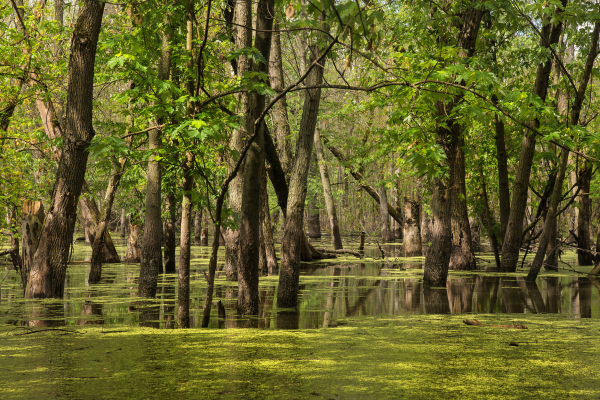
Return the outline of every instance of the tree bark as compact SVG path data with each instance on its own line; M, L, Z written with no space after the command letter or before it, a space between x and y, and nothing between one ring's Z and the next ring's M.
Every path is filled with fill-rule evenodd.
M190 263L191 241L191 230L192 208L191 192L193 187L193 178L191 173L191 169L193 165L193 155L188 151L186 155L186 161L183 167L183 189L182 212L181 225L180 248L178 271L178 323L180 328L190 328L189 318L190 296Z
M404 218L403 235L404 257L415 257L422 256L422 247L420 225L420 205L418 201L408 197L404 197Z
M127 249L125 259L125 263L140 263L141 259L141 248L139 242L139 238L142 230L142 226L136 223L132 223L130 219L128 230Z
M109 237L107 226L112 210L115 195L125 170L126 159L120 159L119 169L114 171L109 182L102 206L102 212L99 219L94 236L88 281L91 284L101 282L102 264L105 257L102 250L106 247L105 243ZM117 256L118 262L120 262L120 258Z
M274 125L274 135L276 140L279 157L288 185L293 161L292 147L290 138L291 132L288 119L286 95L284 96L272 107L272 113ZM284 89L285 85L283 71L282 60L281 41L279 29L279 23L275 21L273 29L274 31L271 37L271 49L269 63L269 72L271 87L273 90L280 91Z
M148 149L154 153L148 161L145 222L142 245L138 294L141 297L155 298L158 282L158 275L162 268L162 253L161 249L162 233L161 202L161 167L158 160L159 150L162 146L162 131L158 128L148 131ZM167 27L162 36L162 47L158 67L157 76L159 80L165 81L169 79L171 64L172 47L170 43L173 36L173 30ZM156 125L161 126L162 118L157 118ZM167 16L165 25L169 25Z
M248 93L248 111L245 117L246 132L249 136L254 135L254 129L260 130L246 156L243 175L243 186L240 220L240 240L238 270L238 289L237 310L240 315L258 315L259 307L259 293L258 289L259 275L259 254L260 246L259 239L260 233L261 185L262 171L264 167L264 123L255 128L255 122L263 111L266 99L264 95L254 91ZM271 38L274 10L274 0L260 0L257 6L255 47L268 61L270 56ZM249 15L245 20L244 29L248 29L247 35L251 38L250 28L251 4L238 8ZM268 73L268 65L251 62L249 69L255 72Z
M580 180L579 209L577 227L577 248L578 264L582 266L593 265L594 263L594 254L591 252L592 246L590 231L591 216L590 187L593 170L591 163L585 163L580 170Z
M385 186L379 186L380 208L380 214L381 230L381 234L382 242L390 242L394 240L391 234L389 219L388 205L388 201Z
M164 248L164 256L163 260L165 273L175 273L177 269L176 268L176 233L177 211L177 205L175 195L172 191L169 191L166 197L166 205L168 216L164 222L163 226Z
M508 225L502 248L501 265L501 272L516 272L522 237L523 220L527 203L527 195L528 187L535 149L536 135L533 130L527 129L523 138L513 189ZM532 94L539 97L544 103L546 98L553 57L549 57L545 62L539 63L536 74L536 79L533 89ZM563 23L559 21L556 25L552 25L550 16L544 18L543 26L541 32L542 37L539 46L546 49L557 43L562 31ZM529 122L531 126L537 129L540 124L539 120L535 119ZM561 0L561 5L564 10L568 0ZM563 13L557 9L556 14Z
M79 201L79 206L81 213L87 243L91 245L94 243L101 217L102 216L96 202L89 195L84 194ZM119 263L120 259L109 231L105 231L105 236L102 245L102 256L101 261L104 263ZM85 183L84 182L83 191L87 190Z
M63 297L67 263L70 245L72 241L77 203L81 190L86 170L88 154L87 150L95 133L92 124L94 69L96 51L104 8L104 4L93 0L85 0L75 25L72 41L68 72L66 131L64 136L62 156L59 164L52 198L28 282L25 297L34 298Z
M296 308L298 297L300 255L303 238L303 225L304 207L309 165L313 149L315 131L320 103L321 88L307 89L305 94L304 103L296 147L296 155L294 160L290 182L285 225L282 239L281 262L277 300L277 308ZM312 86L321 85L323 78L323 69L324 59L320 65L315 65L306 78L306 86ZM318 56L312 52L311 57L311 63L315 61Z
M307 219L308 237L317 239L321 238L320 211L318 205L317 197L317 193L311 190L311 193L307 193L308 198L307 215ZM309 179L312 181L316 180L316 173L315 166L313 162L313 157L311 157L309 168Z
M452 129L452 140L450 146L450 151L449 160L452 179L452 187L450 190L451 201L452 227L452 252L450 260L449 268L453 270L472 270L476 268L474 253L472 246L472 238L468 216L466 200L465 165L465 157L463 149L465 144L462 129L458 124L453 124Z
M194 238L196 246L201 244L202 226L202 220L203 212L201 208L200 208L196 211L194 221Z
M266 171L263 171L263 175L261 183L261 195L262 219L261 218L266 261L267 267L267 273L272 276L278 274L278 267L271 223L267 189L267 184Z
M320 171L321 179L330 227L333 245L336 250L343 248L337 216L335 204L333 198L329 176L325 162L323 148L321 142L321 137L318 128L315 132L315 137L314 144Z
M27 287L27 283L31 269L32 271L34 256L39 244L39 240L41 235L45 217L44 208L42 202L38 201L31 202L28 200L24 202L22 209L22 222L21 226L22 246L22 259L23 263L21 271L22 284L24 289Z
M554 187L550 205L546 219L543 232L538 246L538 250L530 268L526 281L535 281L541 268L548 244L552 234L556 229L555 227L560 199L562 195L562 187L568 162L569 149L563 149L561 153L561 158L558 172ZM597 50L600 37L600 22L596 22L591 37L591 41L585 66L579 84L575 98L573 102L570 120L570 125L578 125L582 106L595 59L598 54ZM591 244L586 248L591 250ZM589 225L587 234L589 239Z
M452 245L450 197L448 183L444 180L439 178L435 178L432 189L431 209L432 213L433 227L431 234L432 238L431 244L427 252L425 262L423 284L425 288L445 286L447 277Z
M122 238L124 238L127 231L127 221L125 209L122 209L122 211L120 221L120 234Z
M508 158L505 140L505 128L503 120L496 115L494 118L495 136L495 142L497 153L498 182L499 186L499 195L498 193L500 209L501 239L505 237L506 230L510 213L510 187L508 171ZM495 94L492 99L496 104L497 100Z

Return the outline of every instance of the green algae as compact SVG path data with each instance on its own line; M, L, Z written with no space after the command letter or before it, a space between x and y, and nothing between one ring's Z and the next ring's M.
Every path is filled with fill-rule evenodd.
M420 315L412 317L380 318L347 318L335 328L297 331L237 329L225 330L170 330L124 327L72 327L73 333L62 331L44 331L23 335L24 329L9 330L5 326L0 333L1 386L3 399L32 398L128 398L135 399L184 398L228 399L275 398L280 399L303 398L365 399L408 398L503 398L598 398L600 394L600 373L596 367L600 351L600 323L592 320L573 321L546 315L478 315L477 319L485 324L526 324L528 330L519 330L463 325L461 316Z

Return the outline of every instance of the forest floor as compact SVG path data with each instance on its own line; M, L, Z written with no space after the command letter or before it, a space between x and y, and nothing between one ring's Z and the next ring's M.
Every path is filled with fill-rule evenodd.
M484 324L526 325L528 329L509 329L463 325L464 315L423 315L392 317L362 317L339 320L334 328L300 330L212 329L171 330L116 326L72 326L59 329L0 327L0 391L2 399L45 398L91 399L95 398L138 399L198 398L205 399L381 399L484 398L489 399L556 398L600 398L600 321L589 319L574 320L552 315L479 314L476 318Z

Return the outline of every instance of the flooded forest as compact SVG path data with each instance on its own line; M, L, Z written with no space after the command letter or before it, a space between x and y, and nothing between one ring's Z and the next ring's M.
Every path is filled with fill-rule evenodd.
M415 0L126 0L120 3L98 0L0 0L0 398L263 399L600 398L600 173L600 88L600 4L591 0Z

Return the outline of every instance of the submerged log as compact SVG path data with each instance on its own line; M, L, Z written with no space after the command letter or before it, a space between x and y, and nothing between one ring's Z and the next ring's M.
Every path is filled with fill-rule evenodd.
M362 258L360 253L357 251L352 250L348 249L337 249L317 248L313 248L316 250L320 252L320 253L329 254L349 254L359 258Z
M482 323L475 319L471 320L463 320L463 323L467 325L480 326L485 326L501 328L522 329L529 329L524 325L483 325Z

